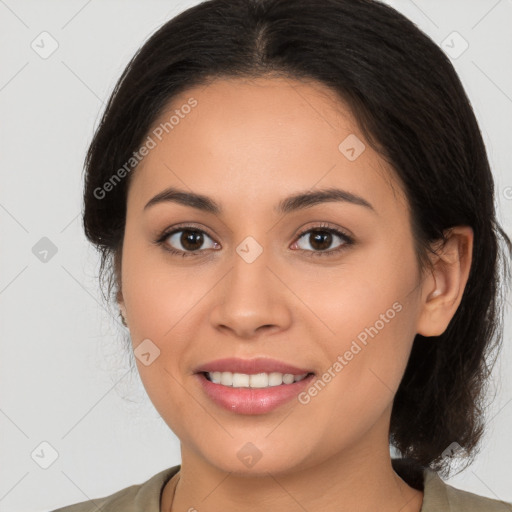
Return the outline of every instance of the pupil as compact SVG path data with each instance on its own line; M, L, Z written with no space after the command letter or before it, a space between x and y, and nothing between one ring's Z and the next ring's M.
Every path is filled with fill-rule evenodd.
M180 240L184 248L191 251L197 250L201 247L203 240L202 234L196 231L184 230ZM193 246L195 242L196 246Z

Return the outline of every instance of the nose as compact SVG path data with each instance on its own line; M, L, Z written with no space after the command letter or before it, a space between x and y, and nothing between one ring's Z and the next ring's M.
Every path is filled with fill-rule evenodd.
M210 320L214 328L244 339L253 339L263 332L275 333L288 329L292 320L292 305L293 296L283 283L277 276L280 270L268 260L265 250L255 261L248 262L236 253L233 258L233 267L215 288L216 294L213 308L211 312Z

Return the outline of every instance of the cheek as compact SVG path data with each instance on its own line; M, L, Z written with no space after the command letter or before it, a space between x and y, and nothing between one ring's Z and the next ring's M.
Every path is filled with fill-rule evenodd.
M337 374L344 376L338 380L339 389L352 390L352 398L362 404L383 401L386 405L397 389L406 366L414 338L418 305L417 301L418 277L415 256L407 244L382 244L380 251L368 252L365 262L352 268L344 277L345 288L340 286L338 292L331 291L331 297L336 297L336 308L330 307L328 319L335 334L328 346L329 358L333 365L338 360ZM357 408L357 402L352 405Z
M180 258L171 263L162 249L148 246L127 231L123 250L122 279L123 294L127 310L130 330L130 335L140 377L152 401L165 418L166 411L184 408L187 394L181 390L183 375L188 369L186 365L189 360L195 360L189 354L194 351L194 340L197 336L198 316L205 317L203 296L218 282L218 273L207 272L205 267L180 264ZM148 367L136 357L144 343L151 347L153 342L157 348L153 349L158 355Z
M414 308L400 299L400 286L389 288L386 294L369 289L350 304L348 301L346 310L338 314L337 321L333 316L332 321L336 335L324 338L318 345L323 345L327 363L317 381L308 391L308 395L302 397L304 403L310 402L313 417L320 423L328 421L343 426L339 432L335 429L327 434L328 442L334 445L341 443L348 445L374 425L391 405L405 370L414 336ZM352 418L351 422L347 425L347 418Z
M202 272L195 266L182 264L181 258L174 257L165 253L164 249L150 245L150 242L144 241L141 235L127 231L123 248L122 281L123 294L130 321L130 331L138 336L162 338L180 319L186 315L205 292L208 285ZM175 258L172 264L170 258Z
M184 329L189 325L188 316L201 295L192 291L190 284L194 282L194 277L168 264L162 256L155 257L159 251L153 247L148 249L139 241L132 243L127 235L123 252L122 281L123 295L127 309L132 346L139 375L149 397L156 409L172 430L185 435L181 430L181 419L171 411L186 411L188 395L183 390L183 377L180 373L180 363L189 349L190 343L190 334L186 335ZM140 357L145 351L150 353L149 358Z
M377 324L378 333L398 333L403 322L413 312L409 306L414 295L417 279L414 254L408 245L399 239L389 241L384 237L372 242L371 247L364 247L347 254L346 258L341 260L339 265L308 272L307 268L303 271L288 270L287 281L296 283L294 290L324 324L335 338L346 340L357 337L361 333L363 341L365 330Z

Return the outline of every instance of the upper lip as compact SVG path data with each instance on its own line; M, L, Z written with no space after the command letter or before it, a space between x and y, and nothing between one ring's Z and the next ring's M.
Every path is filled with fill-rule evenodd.
M261 357L252 359L228 358L220 359L203 364L195 369L195 373L220 371L221 372L228 372L250 374L278 372L284 374L289 374L300 375L310 373L314 373L313 370L300 368L275 359Z

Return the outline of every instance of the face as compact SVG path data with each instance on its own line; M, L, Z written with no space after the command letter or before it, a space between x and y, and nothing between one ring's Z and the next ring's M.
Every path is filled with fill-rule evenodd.
M126 225L122 256L122 298L140 376L154 406L182 443L182 451L225 471L260 473L311 467L337 454L360 456L363 450L388 449L389 417L393 398L403 375L416 331L419 312L420 278L414 251L407 202L391 168L368 146L347 106L322 84L273 78L252 80L224 79L190 90L177 97L151 129L152 147L134 173L128 191ZM245 359L271 358L314 373L306 385L298 383L291 398L270 409L224 408L207 394L195 369L211 361L230 357ZM146 203L168 188L209 197L219 210L205 209L205 201L192 204L170 199ZM318 192L336 188L346 193L328 197L284 203L287 197ZM247 466L240 454L260 457L254 467ZM161 128L174 115L171 128Z

